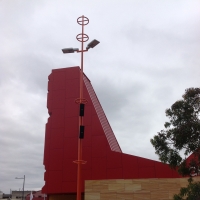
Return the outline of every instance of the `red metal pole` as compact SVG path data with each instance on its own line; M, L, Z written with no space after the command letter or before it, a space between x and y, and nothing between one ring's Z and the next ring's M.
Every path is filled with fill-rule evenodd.
M82 157L82 139L79 138L78 141L78 163L77 180L77 200L81 200L81 173ZM81 62L80 79L80 103L82 103L83 95L83 58L84 42L84 16L82 16L82 33L81 50ZM83 126L83 116L79 116L79 129L82 124ZM80 130L79 131L80 133Z
M80 94L79 98L75 100L76 103L80 105L81 104L86 104L87 102L87 100L83 98L83 53L89 50L85 49L87 50L84 50L84 42L88 41L89 38L87 34L84 34L84 25L86 25L89 23L89 19L87 17L83 16L82 16L77 19L77 23L80 25L82 25L82 33L77 35L76 38L80 43L81 41L81 50L76 51L79 52L81 52L81 61L80 80ZM86 163L86 161L83 161L82 158L82 141L83 137L79 134L82 134L80 128L83 127L83 117L80 113L79 115L79 128L78 147L78 160L74 161L74 163L78 164L77 171L77 200L81 200L81 189L82 184L81 175L81 165ZM84 133L83 131L83 135L84 137Z

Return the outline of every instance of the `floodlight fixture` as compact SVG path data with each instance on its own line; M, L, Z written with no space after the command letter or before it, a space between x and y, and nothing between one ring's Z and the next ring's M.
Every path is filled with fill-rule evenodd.
M95 39L93 40L87 45L86 49L88 50L89 48L93 48L94 47L100 43L98 40Z
M66 48L62 49L62 52L65 53L71 53L78 52L80 50L77 48Z

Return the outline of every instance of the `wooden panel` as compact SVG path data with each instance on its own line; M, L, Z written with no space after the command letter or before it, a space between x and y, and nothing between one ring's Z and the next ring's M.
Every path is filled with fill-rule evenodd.
M89 193L85 194L85 199L90 200L100 200L100 193Z
M113 180L115 179L109 180L93 180L85 182L85 200L141 200L146 200L144 199L153 200L161 200L159 199L168 200L172 200L174 195L175 194L179 193L180 188L187 186L188 183L187 178L166 178L160 179L156 178L154 179L121 179ZM195 177L193 181L200 181L200 177Z
M130 194L126 193L128 194L124 193L120 193L116 195L116 199L119 200L117 199L122 200L133 200L134 196L134 194Z
M108 185L108 190L113 191L124 191L124 184L120 183L112 183Z
M101 193L100 195L100 199L107 200L116 200L117 199L116 194L117 193Z
M141 184L127 183L125 183L124 188L124 192L126 193L131 192L131 193L136 191L141 190Z

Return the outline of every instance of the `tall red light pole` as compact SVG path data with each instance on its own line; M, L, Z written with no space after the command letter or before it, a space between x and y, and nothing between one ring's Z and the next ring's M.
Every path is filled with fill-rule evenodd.
M77 177L77 200L81 200L81 165L86 163L86 161L82 160L82 139L84 139L84 126L83 121L85 104L87 103L87 100L83 98L83 53L88 51L91 48L95 47L99 42L100 41L94 40L88 44L85 50L84 49L84 42L86 42L89 40L89 36L88 35L84 33L84 26L88 24L89 23L89 19L83 15L77 19L77 23L82 26L82 33L78 34L76 37L76 38L80 43L81 41L81 50L80 50L77 48L68 48L62 49L63 53L72 53L77 52L77 53L81 52L81 61L80 80L80 97L75 100L76 103L80 105L79 116L79 128L78 147L78 160L77 160L73 162L78 164Z

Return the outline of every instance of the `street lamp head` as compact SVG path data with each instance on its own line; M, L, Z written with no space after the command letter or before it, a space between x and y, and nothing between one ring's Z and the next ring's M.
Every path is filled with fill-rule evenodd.
M61 50L63 51L61 52L66 53L74 53L76 50L76 52L80 49L76 48L65 48Z
M15 177L15 179L25 179L25 175L24 177Z
M93 48L94 47L100 43L98 40L95 39L93 40L87 45L86 49L88 50L89 48Z

